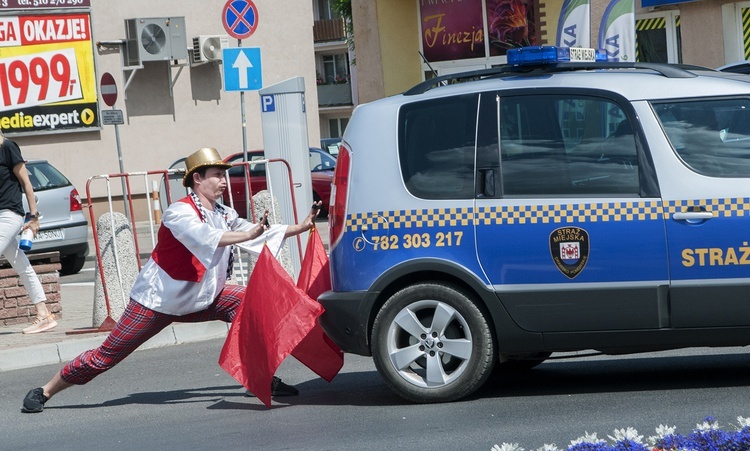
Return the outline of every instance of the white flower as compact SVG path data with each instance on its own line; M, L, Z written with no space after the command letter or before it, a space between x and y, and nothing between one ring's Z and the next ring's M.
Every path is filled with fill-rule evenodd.
M706 421L703 422L698 424L696 424L696 431L702 432L706 432L716 430L720 429L717 421L710 422Z
M661 437L659 438L663 438L669 435L674 435L676 432L676 426L670 426L662 424L661 424L655 429L656 433Z
M596 433L589 434L588 432L585 432L583 436L571 441L571 446L573 446L585 443L590 443L594 444L601 443L606 443L606 441L598 438Z
M657 436L652 436L648 438L648 442L653 445L654 445L660 440L668 436L676 434L676 426L671 426L660 424L655 430Z
M510 444L512 443L502 443L504 444L500 445L495 444L491 449L491 451L524 451L524 448L520 447L518 443Z
M560 451L558 447L557 449L557 446L553 444L544 444L544 445L536 450L537 451Z
M638 435L637 430L631 427L626 428L628 429L614 429L614 436L609 435L610 440L617 442L621 441L628 440L632 441L636 443L642 444L643 435Z
M750 418L746 418L741 416L738 416L737 419L738 424L741 430L742 429L750 426Z

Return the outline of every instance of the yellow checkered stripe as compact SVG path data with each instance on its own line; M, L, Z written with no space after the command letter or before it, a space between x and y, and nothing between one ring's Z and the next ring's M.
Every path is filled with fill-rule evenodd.
M473 225L473 208L450 208L446 209L430 209L368 213L363 213L350 215L347 221L347 231L358 231L366 227L369 230L376 230L393 228L452 227Z
M347 231L376 230L411 228L506 225L523 224L574 224L603 222L648 221L667 219L676 212L709 211L718 217L750 216L750 198L727 198L672 201L664 203L660 201L643 201L542 205L500 206L477 209L471 208L427 209L352 214L347 221Z
M670 201L665 206L665 218L669 217L673 214L678 212L701 211L705 211L712 212L715 217L735 217L750 216L750 198L724 198L722 199L713 199Z
M626 202L587 204L535 205L519 206L510 206L479 210L476 216L476 225L534 224L562 224L596 222L657 220L662 217L662 209L659 201L651 202Z

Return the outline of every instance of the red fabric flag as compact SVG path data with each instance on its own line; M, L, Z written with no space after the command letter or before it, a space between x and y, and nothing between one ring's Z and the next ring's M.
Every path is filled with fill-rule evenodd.
M344 357L341 350L327 335L317 321L314 327L297 346L292 353L293 356L321 377L330 382L343 366ZM312 299L316 299L322 293L330 289L330 272L329 261L323 244L319 234L316 229L312 229L309 237L298 280L297 286L308 294Z
M271 386L273 375L283 360L298 344L316 324L316 319L324 310L320 304L308 297L305 292L295 286L293 281L265 245L248 282L244 300L238 308L219 359L219 365L267 406L271 408Z

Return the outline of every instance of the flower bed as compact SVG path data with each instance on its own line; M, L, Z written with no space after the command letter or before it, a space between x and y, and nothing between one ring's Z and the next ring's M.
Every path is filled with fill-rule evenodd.
M571 441L570 445L565 448L559 448L553 444L546 444L537 451L692 451L750 451L750 418L740 417L730 430L723 430L714 418L708 417L687 435L677 433L676 428L664 425L656 427L656 435L645 440L634 428L619 429L614 431L613 435L608 435L609 441L598 438L596 433L591 434L587 433L583 436ZM518 444L505 443L492 446L491 451L526 451Z

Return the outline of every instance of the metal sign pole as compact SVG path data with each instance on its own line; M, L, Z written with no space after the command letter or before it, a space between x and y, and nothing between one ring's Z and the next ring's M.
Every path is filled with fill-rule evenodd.
M121 174L125 173L122 155L120 139L119 130L119 125L115 122L114 126L116 138L116 143L118 156L119 166L119 170ZM125 215L130 221L131 219L127 197L127 189L126 185L125 176L121 176L122 190L122 194L124 205L125 210ZM111 109L113 110L115 109L114 104Z
M251 36L255 31L258 25L258 10L252 0L228 0L222 11L222 24L227 33L238 40L238 48L242 49L242 39ZM245 104L244 90L248 89L248 69L253 67L246 54L240 50L240 54L235 54L231 67L238 69L238 80L232 80L232 89L229 89L228 61L224 61L225 85L226 90L240 90L243 150L243 158L246 163L248 159L247 146ZM250 210L250 195L248 171L244 170L245 187L245 198L247 218L252 220L253 214ZM227 60L228 49L223 49L224 60ZM236 81L240 89L236 89L234 81ZM256 70L260 70L260 63L258 62Z
M247 136L246 133L247 128L245 106L245 92L240 90L241 115L242 131L243 153L243 161L248 162ZM245 183L245 200L246 206L245 208L247 219L252 221L254 212L250 212L250 194L248 174L248 170L243 171ZM242 48L242 40L238 38L238 47Z

